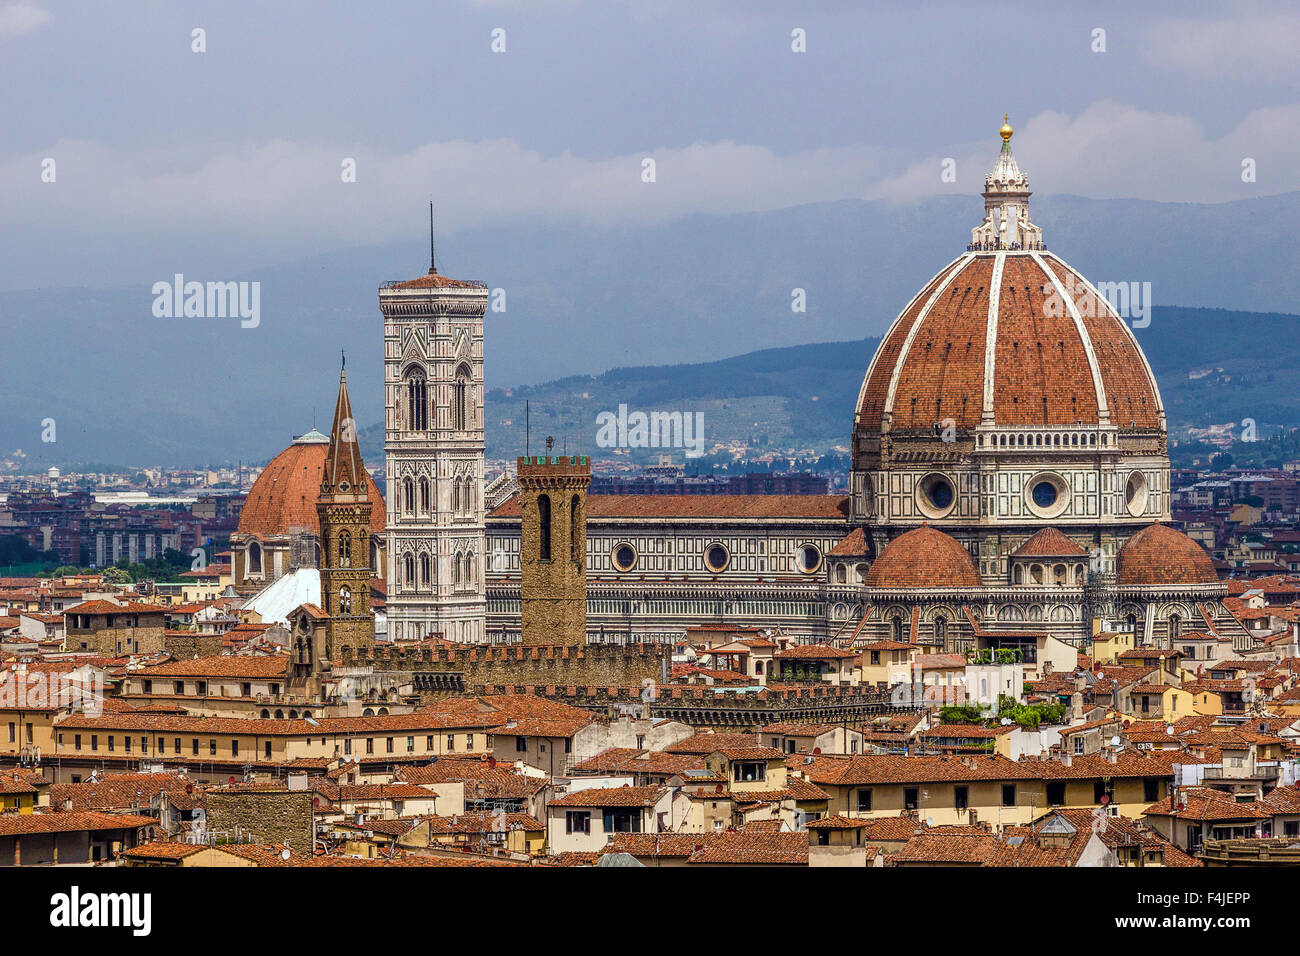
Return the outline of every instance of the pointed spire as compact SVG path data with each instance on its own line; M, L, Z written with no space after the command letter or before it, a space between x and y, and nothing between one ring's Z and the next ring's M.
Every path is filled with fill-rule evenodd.
M433 275L437 274L436 265L434 235L434 220L433 203L431 199L429 206L430 206L430 265L429 274Z
M341 367L338 394L326 460L325 481L330 487L330 493L337 493L341 484L346 481L351 489L358 489L364 485L364 469L357 439L357 431L346 383L346 370Z

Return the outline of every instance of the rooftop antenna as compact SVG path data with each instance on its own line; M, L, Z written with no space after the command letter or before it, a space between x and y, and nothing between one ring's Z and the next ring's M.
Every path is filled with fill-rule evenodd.
M433 203L431 199L429 206L430 210L430 264L429 275L437 274L436 266L434 236L434 222Z
M530 408L529 401L526 399L526 457L530 457Z
M345 351L342 347L340 350L341 356L341 368L345 370L346 364L346 360Z

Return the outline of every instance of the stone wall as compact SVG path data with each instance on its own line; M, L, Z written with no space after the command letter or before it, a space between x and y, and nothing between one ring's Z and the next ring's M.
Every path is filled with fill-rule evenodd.
M207 828L210 833L227 835L232 842L236 840L236 830L244 841L251 837L254 842L289 845L298 854L311 854L314 842L312 795L311 791L253 790L235 786L208 790L206 797Z
M410 673L415 689L428 698L465 693L483 685L550 684L615 687L628 686L640 688L646 682L663 683L665 673L671 669L671 647L661 644L635 645L535 646L468 646L464 648L421 648L413 651L385 648L354 653L346 647L335 668L369 667L373 673Z
M164 638L164 649L176 660L189 660L196 657L220 655L224 647L223 635L213 634L167 632Z

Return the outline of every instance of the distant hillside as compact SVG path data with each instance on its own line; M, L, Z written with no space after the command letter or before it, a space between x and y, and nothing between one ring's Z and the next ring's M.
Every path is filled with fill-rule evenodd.
M568 450L577 451L580 432L583 449L598 457L609 457L596 446L596 414L627 403L629 409L703 412L708 441L759 440L758 448L807 448L820 455L836 445L847 447L858 389L879 340L875 338L763 350L713 362L668 366L617 368L596 376L575 376L536 386L490 390L486 395L489 458L508 458L521 453L524 445L524 401L531 402L533 451L548 433L568 441ZM1300 422L1300 316L1156 306L1149 327L1134 330L1155 371L1175 437L1187 428L1254 418L1262 436ZM369 461L382 455L382 430L377 425L362 433L363 451ZM656 450L642 452L638 460L652 460ZM1212 372L1192 380L1192 373Z
M507 292L507 311L487 314L486 346L492 453L513 453L522 438L522 398L537 396L537 433L577 434L577 419L627 404L700 403L708 430L719 437L762 434L778 446L794 433L813 446L845 442L870 343L921 285L962 249L980 208L977 198L947 197L909 204L846 201L740 215L703 215L636 229L547 222L464 232L439 242L440 265L447 274L480 279ZM160 319L152 316L150 283L109 290L53 289L0 295L0 460L22 448L28 468L84 463L189 465L269 459L296 433L330 420L340 349L346 349L354 409L362 422L381 418L382 331L375 292L380 281L422 273L425 243L415 234L409 243L354 249L236 276L202 274L200 264L177 261L175 270L199 280L241 279L261 282L261 324L245 330L233 319ZM1292 317L1175 308L1164 303L1256 310L1288 308L1300 299L1300 245L1293 241L1300 193L1212 206L1036 195L1035 214L1052 248L1095 281L1150 281L1157 310L1151 328L1138 332L1161 375L1176 420L1297 422L1291 367L1300 366ZM1207 366L1230 368L1234 379L1219 386L1184 385L1187 370ZM807 313L790 312L793 288L807 291ZM42 421L57 421L57 443L41 442Z

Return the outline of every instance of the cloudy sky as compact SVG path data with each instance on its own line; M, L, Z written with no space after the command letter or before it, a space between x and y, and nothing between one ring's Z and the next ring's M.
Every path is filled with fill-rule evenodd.
M700 212L750 211L852 197L903 201L943 192L976 193L990 164L1003 111L1011 114L1017 155L1038 191L1095 197L1214 202L1300 190L1300 12L1287 3L1094 2L1073 11L1066 4L779 2L773 0L430 0L364 3L250 0L179 4L162 0L0 0L0 95L7 131L0 144L0 290L128 284L172 275L183 247L186 271L224 276L327 252L418 235L427 199L436 199L442 236L476 225L561 221L632 226ZM944 158L956 160L957 182L939 181ZM646 157L656 160L656 182L641 182ZM1242 182L1242 162L1255 160L1257 181ZM356 182L342 182L342 164L355 160ZM795 30L806 36L806 53L791 50ZM196 28L207 49L194 52Z

